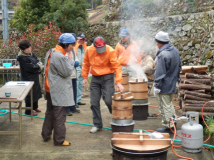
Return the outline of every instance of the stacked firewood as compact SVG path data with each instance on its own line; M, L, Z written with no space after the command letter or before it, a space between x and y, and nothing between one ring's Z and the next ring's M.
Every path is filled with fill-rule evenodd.
M210 101L214 98L212 97L213 81L214 79L210 76L206 74L207 66L184 66L186 67L182 67L182 69L180 77L181 78L179 86L180 92L179 91L180 101L180 105L183 111L183 115L187 114L184 112L189 111L195 111L199 112L200 117L202 114L201 112L202 108L206 102ZM203 115L206 116L214 116L214 102L210 102L204 107L203 111Z

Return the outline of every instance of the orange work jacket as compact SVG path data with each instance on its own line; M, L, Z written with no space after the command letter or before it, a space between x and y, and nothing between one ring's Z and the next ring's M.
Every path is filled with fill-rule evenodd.
M138 45L135 41L132 41L128 46L126 49L120 42L117 44L115 49L118 60L120 64L120 65L124 66L128 66L128 63L137 62L140 66L141 62L140 51Z
M102 53L101 54L97 53L96 48L93 46L88 47L85 54L83 61L83 66L81 74L84 79L87 79L89 71L90 67L91 68L90 73L95 76L99 76L108 74L115 73L116 75L116 83L122 83L122 69L119 63L118 62L114 49L108 45L106 45L106 52Z
M48 56L48 58L46 66L45 75L46 75L45 80L45 88L46 92L50 93L49 87L48 74L50 62L51 57L52 53L51 51L49 58ZM54 51L58 51L62 53L64 55L66 55L66 52L61 46L57 45L56 46L54 49Z
M77 42L73 49L74 49L76 56L77 54L77 49L79 48L80 44L77 43L79 42ZM86 52L87 47L85 43L82 45L85 52Z

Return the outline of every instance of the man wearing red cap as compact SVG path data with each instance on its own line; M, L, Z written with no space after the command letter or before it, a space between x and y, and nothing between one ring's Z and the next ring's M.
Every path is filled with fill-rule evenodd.
M83 87L86 87L89 70L92 75L92 78L90 86L90 96L91 108L93 115L93 120L94 126L90 131L91 133L95 133L103 127L101 115L100 110L100 104L101 94L104 101L108 108L110 113L112 112L112 107L111 109L112 101L112 97L115 91L114 86L114 72L116 75L116 79L115 79L118 88L122 93L124 89L121 84L122 80L122 69L119 63L118 63L116 54L113 48L108 45L106 45L105 40L103 37L96 37L94 40L93 44L94 45L87 48L83 61L82 76L84 78L83 83Z

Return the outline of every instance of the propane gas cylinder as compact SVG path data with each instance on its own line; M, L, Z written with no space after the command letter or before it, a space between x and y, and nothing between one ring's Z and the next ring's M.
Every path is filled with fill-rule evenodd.
M194 153L200 152L203 145L203 128L201 124L199 124L199 114L198 112L190 111L188 112L186 112L187 119L187 123L186 123L181 126L181 132L182 142L183 150L187 152Z

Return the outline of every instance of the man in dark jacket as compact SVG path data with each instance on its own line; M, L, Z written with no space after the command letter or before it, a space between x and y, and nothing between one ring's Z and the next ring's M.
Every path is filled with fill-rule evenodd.
M24 40L19 43L20 52L18 54L17 61L19 61L21 74L21 81L34 81L33 90L33 110L35 110L36 112L40 112L42 111L38 109L38 100L42 97L41 92L41 90L39 82L39 75L41 72L42 65L38 58L32 53L32 50L30 42L28 40ZM28 95L25 100L26 106L27 107L31 107L31 99L30 95ZM31 111L26 109L25 114L30 115L31 113ZM36 116L37 114L38 113L33 113L33 116Z
M155 63L156 63L155 77L155 81L154 92L156 93L159 111L161 112L162 120L162 124L165 128L158 128L157 131L159 132L166 133L170 133L169 125L169 121L172 116L175 116L175 112L174 107L172 104L173 93L175 93L176 86L176 82L180 79L179 75L181 70L181 61L180 56L178 51L173 45L169 43L169 38L168 33L161 31L156 34L155 38L157 46L159 49L156 55ZM170 123L170 127L174 127L172 123Z

